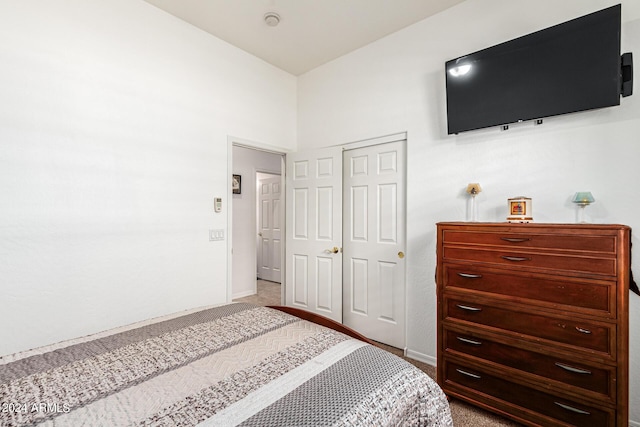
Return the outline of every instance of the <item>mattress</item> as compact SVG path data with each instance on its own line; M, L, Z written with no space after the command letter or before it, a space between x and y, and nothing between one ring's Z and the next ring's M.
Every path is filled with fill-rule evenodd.
M231 304L149 322L19 354L0 358L0 425L101 426L289 426L453 426L446 397L433 380L408 362L379 348L330 329L277 310L246 304Z

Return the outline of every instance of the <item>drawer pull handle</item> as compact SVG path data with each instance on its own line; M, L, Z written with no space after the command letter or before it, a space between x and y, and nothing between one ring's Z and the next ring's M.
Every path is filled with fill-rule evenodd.
M482 342L461 337L457 337L458 340L464 343L470 344L473 345L478 345L476 346L482 345Z
M478 278L482 278L482 275L478 274L464 273L457 273L460 277L467 278L471 278L473 279Z
M579 327L574 328L579 332L585 334L591 334L592 332L590 330L581 328Z
M513 243L520 243L532 240L529 238L512 238L502 237L501 240L502 240Z
M479 375L468 372L461 369L456 369L456 371L463 375L471 377L475 379L481 379L481 376Z
M461 309L468 311L478 312L483 310L480 308L474 307L458 304L456 306Z
M554 402L554 403L562 408L572 412L584 415L591 415L590 412L585 411L559 402Z
M505 260L517 262L526 261L531 261L531 258L527 257L521 257L505 256L501 256L501 258L505 259Z
M588 370L576 368L556 361L555 365L570 372L581 374L592 374L592 372Z

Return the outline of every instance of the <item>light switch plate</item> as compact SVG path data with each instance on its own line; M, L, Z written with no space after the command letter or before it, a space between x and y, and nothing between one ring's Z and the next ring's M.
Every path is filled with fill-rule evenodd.
M224 240L224 229L210 229L209 232L209 240L212 241L219 241Z

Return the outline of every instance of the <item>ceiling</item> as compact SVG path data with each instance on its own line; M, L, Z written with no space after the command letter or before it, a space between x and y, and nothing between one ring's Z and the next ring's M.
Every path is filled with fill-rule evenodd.
M300 75L316 67L464 1L460 0L144 0L149 3L193 25L294 75ZM272 27L265 24L264 15L269 12L276 12L280 17L279 25Z

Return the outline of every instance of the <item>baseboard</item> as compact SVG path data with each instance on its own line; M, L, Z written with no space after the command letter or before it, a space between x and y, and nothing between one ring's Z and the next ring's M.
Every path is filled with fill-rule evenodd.
M232 295L232 298L233 300L249 296L256 295L256 291L254 290L250 290L246 291L238 293Z
M413 350L407 349L405 351L405 356L412 359L425 363L431 366L436 367L436 364L437 360L435 357L424 354Z

